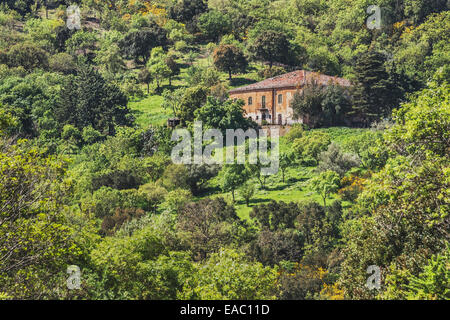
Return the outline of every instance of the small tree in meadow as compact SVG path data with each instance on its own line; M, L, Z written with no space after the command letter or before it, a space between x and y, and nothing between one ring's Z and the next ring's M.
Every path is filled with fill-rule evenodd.
M323 172L318 176L311 179L311 185L314 191L318 193L323 198L324 207L326 207L326 200L330 194L337 191L339 187L340 180L339 176L336 172L329 170L324 172Z
M221 45L213 52L213 59L215 67L221 71L227 72L229 76L229 80L232 81L232 72L245 71L248 65L247 59L244 54L240 49L233 45Z
M239 190L239 192L245 201L246 202L246 206L249 207L250 201L253 196L254 196L255 192L255 188L253 184L249 182L246 182Z
M281 170L282 174L282 178L283 184L285 181L285 173L286 169L290 167L292 165L293 159L291 158L293 158L292 154L291 154L284 153L280 155L280 159L279 166Z

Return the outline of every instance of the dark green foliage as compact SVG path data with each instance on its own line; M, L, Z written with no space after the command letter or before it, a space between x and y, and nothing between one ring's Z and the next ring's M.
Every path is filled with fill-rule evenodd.
M269 63L270 68L272 67L274 62L285 63L289 61L290 44L285 34L280 32L272 31L265 31L258 35L250 45L248 49L249 51L256 60Z
M46 52L42 49L32 43L20 43L12 46L9 50L7 54L7 64L11 67L23 67L25 70L30 71L37 68L46 69L48 68L48 56Z
M226 14L224 14L219 11L211 10L199 16L198 21L198 26L201 31L207 36L207 38L215 42L218 41L221 36L227 34L231 32L232 23L230 17Z
M297 204L292 202L290 203L272 201L266 205L255 206L250 214L252 218L256 219L261 227L266 228L272 231L275 231L279 229L294 228L294 223L296 218L299 213Z
M351 98L347 89L335 84L333 84L323 87L314 80L305 86L301 92L295 93L291 105L294 111L294 116L302 120L312 128L332 126L337 126L350 123L348 116L351 110Z
M180 0L173 6L169 8L168 13L169 18L177 21L186 24L186 27L189 32L194 32L198 30L197 23L198 16L203 13L207 11L208 7L206 2L202 0Z
M134 59L135 62L139 64L143 64L147 63L151 53L151 49L156 47L163 46L167 45L166 31L157 25L156 23L152 23L149 27L142 28L138 30L132 30L119 42L119 46L122 52L126 57Z
M209 253L216 252L222 247L232 242L233 238L231 224L239 220L233 206L229 206L222 198L211 199L207 198L195 203L188 203L181 211L178 216L177 228L184 234L185 239L195 258L199 260L205 259Z
M235 46L231 45L221 45L213 52L213 58L215 67L222 71L228 72L230 82L232 79L232 72L244 72L248 65L246 58L241 50Z
M66 123L74 125L81 130L85 127L90 126L103 134L111 135L115 133L115 126L124 126L132 124L128 112L127 103L127 99L119 89L112 84L107 83L97 71L88 67L81 67L76 77L69 77L64 85L61 95L61 102L56 109L56 118L62 124Z
M361 55L358 59L355 67L356 81L356 86L353 95L353 101L354 105L351 114L366 127L372 122L381 118L389 115L391 111L397 104L398 100L396 90L390 80L389 75L386 70L385 65L386 58L382 53L371 51Z
M219 172L221 166L215 165L200 164L202 165L191 164L193 165L187 165L187 170L188 174L187 183L193 195L197 195L204 190L205 186L211 178L214 178Z
M218 129L222 131L225 138L226 129L241 129L245 131L250 128L254 128L256 127L255 123L245 117L244 116L242 107L243 105L242 101L235 102L231 100L223 101L213 97L208 97L205 105L195 111L195 120L202 121L204 127Z
M286 229L274 231L270 231L264 228L259 234L258 238L252 248L252 256L264 265L273 265L278 264L282 261L296 261L300 260L303 254L303 238L300 232L294 229Z
M6 0L6 5L11 9L16 11L23 16L32 11L32 6L37 2L34 0L18 0L20 1L12 0Z
M196 86L185 90L184 94L180 102L180 108L178 111L177 116L179 117L183 124L194 121L195 115L195 111L200 108L205 104L208 93L208 89L202 86Z

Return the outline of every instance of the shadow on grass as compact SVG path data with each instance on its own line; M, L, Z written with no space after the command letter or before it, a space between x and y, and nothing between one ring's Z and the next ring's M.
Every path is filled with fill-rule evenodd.
M271 202L274 199L266 199L256 198L251 200L250 201L250 206L248 207L253 207L257 205ZM242 201L243 204L245 204L245 201Z
M303 182L309 180L308 178L304 177L291 177L288 179L286 179L286 185L287 183L286 187L287 187L298 182Z

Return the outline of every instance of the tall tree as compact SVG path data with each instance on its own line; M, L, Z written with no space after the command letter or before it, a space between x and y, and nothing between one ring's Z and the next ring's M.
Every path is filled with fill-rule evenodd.
M166 31L160 27L156 23L152 23L149 27L142 28L138 30L132 30L119 42L119 46L125 56L132 58L136 63L141 64L145 64L150 57L152 48L166 45L167 41L166 35Z
M97 71L90 67L82 66L79 70L77 76L68 78L67 82L63 87L61 103L56 108L56 117L61 124L72 124L81 130L85 127L91 126L102 133L111 135L114 134L116 125L130 125L129 111L127 107L127 97L114 85L107 83L103 77Z
M251 42L248 49L255 59L263 62L268 61L271 69L274 62L286 63L288 61L290 49L290 44L285 34L281 32L268 30L269 31L265 31L258 35Z
M232 71L239 71L244 72L248 65L247 59L244 54L240 49L233 45L221 45L213 52L213 58L214 64L216 68L222 71L228 72L230 82L232 79Z
M157 86L157 91L160 91L161 82L166 79L170 77L171 73L171 70L166 63L167 56L164 52L163 47L157 47L152 49L151 56L147 63L147 67L152 76L156 80Z
M396 106L396 96L389 78L389 75L386 70L385 65L386 58L383 54L375 51L370 51L360 55L355 66L356 84L353 95L354 99L353 104L353 110L349 113L359 118L364 125L368 126L371 122L384 116L388 116L392 108Z

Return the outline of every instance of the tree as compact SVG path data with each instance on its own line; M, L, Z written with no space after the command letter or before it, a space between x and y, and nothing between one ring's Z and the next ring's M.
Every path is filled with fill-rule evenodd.
M162 94L163 99L163 103L161 104L162 108L171 110L173 114L174 117L177 117L177 115L180 115L180 111L182 106L181 104L185 93L185 89L183 88L179 88L181 89L176 89L172 91L168 89L165 89Z
M220 166L216 165L212 165L202 164L198 165L196 164L190 164L192 165L187 165L187 169L188 173L187 183L193 195L197 195L202 192L209 180L215 177L219 172Z
M184 94L181 99L180 106L178 110L177 115L181 121L184 125L189 122L192 122L195 118L195 111L202 107L205 104L209 91L205 86L197 85L199 86L192 87L184 90Z
M249 203L255 192L255 188L253 184L248 182L244 184L243 184L239 190L239 192L245 201L247 207L249 207Z
M394 299L423 300L448 300L450 297L450 292L448 286L450 279L450 272L448 266L450 260L449 253L449 248L442 253L434 255L428 260L421 273L417 276L411 275L409 271L403 272L407 274L406 278L407 284L401 273L394 270L394 274L387 276L386 283L388 287L382 298L385 299Z
M169 82L169 86L171 86L173 77L179 75L180 73L180 65L175 61L175 57L172 55L167 55L165 59L165 63L168 67L170 69Z
M292 165L293 159L293 154L282 153L280 156L279 166L281 170L282 174L282 181L284 184L285 180L285 173L286 169L290 167Z
M253 56L256 60L264 61L268 61L271 69L274 62L287 62L289 54L290 48L290 44L285 34L280 32L274 31L265 31L257 36L250 44L248 49Z
M389 80L389 75L384 67L385 59L383 54L374 51L370 51L361 55L358 59L355 68L356 79L357 84L353 93L353 110L349 113L359 118L364 125L368 126L371 122L384 116L388 116L392 110L397 104L392 86Z
M291 103L291 107L294 112L294 117L297 119L301 119L309 125L316 128L320 121L322 114L322 102L324 98L324 92L322 87L316 80L312 80L312 81L306 84L301 92L297 91L294 95L294 97Z
M48 57L46 52L42 49L32 43L19 43L12 46L7 53L7 59L9 67L17 67L22 66L25 70L30 71L37 68L46 69L48 68Z
M290 105L293 109L295 119L303 119L304 123L305 123L312 127L331 126L341 125L345 123L346 116L351 110L351 103L349 94L345 88L335 84L331 84L326 86L320 85L317 81L313 79L305 85L301 91L296 92Z
M49 62L49 69L55 72L60 72L67 75L68 74L74 74L76 71L77 67L74 58L70 54L66 53L62 52L64 53L59 53L50 57Z
M323 132L316 131L312 131L300 138L295 139L292 145L292 148L297 158L316 163L318 162L320 153L326 150L330 144L331 140L329 135Z
M324 92L323 98L321 104L322 109L321 116L321 125L326 126L332 126L343 125L348 124L348 115L352 108L352 102L350 94L348 89L337 84L330 84L325 87Z
M156 80L157 86L157 90L159 93L161 82L171 76L171 70L166 63L166 55L162 47L157 47L152 49L151 56L147 63L147 67L152 76Z
M119 46L122 52L125 56L133 59L138 64L146 64L151 54L151 50L156 47L165 46L167 42L166 31L160 27L156 23L152 23L149 27L142 28L138 30L132 30L119 42Z
M282 201L277 202L273 200L268 204L254 207L250 215L251 218L256 219L260 227L273 231L281 230L285 229L294 228L296 216L299 214L298 205L292 202L290 203L286 203Z
M410 275L418 278L431 256L442 252L448 245L448 236L449 210L444 195L448 186L448 171L449 161L448 156L450 124L448 95L450 90L449 85L430 82L429 88L422 90L410 98L411 100L393 113L395 124L384 136L390 156L383 168L366 182L364 190L360 195L354 208L356 217L344 225L344 240L348 244L343 252L345 259L342 264L341 283L347 297L354 298L374 298L376 294L363 286L367 276L364 269L370 265L379 265L383 271L383 279L387 279L390 275L396 276ZM390 283L390 292L378 292L382 295L394 294ZM403 279L398 285L403 286Z
M112 75L117 74L126 69L126 65L122 58L121 53L121 49L117 43L121 40L122 36L119 32L115 31L110 31L105 33L101 39L100 44L100 49L96 52L96 56L95 61L103 70Z
M153 80L152 74L150 72L147 68L144 68L139 72L138 79L140 83L145 83L147 86L147 94L151 93L150 92L150 84Z
M182 233L182 237L193 253L196 260L202 260L206 259L208 254L219 251L220 248L229 244L233 241L232 224L240 219L236 214L234 207L229 205L221 198L211 199L207 198L199 201L190 203L185 205L178 214L177 229Z
M55 114L56 119L62 124L72 124L82 131L84 127L90 126L99 132L111 135L115 132L115 125L129 125L131 122L128 114L127 99L121 91L115 86L106 82L100 74L95 70L89 67L80 68L77 76L68 78L63 88L61 95L62 99L56 107Z
M215 67L222 71L228 72L230 82L232 79L232 71L240 71L244 72L248 64L243 52L235 46L231 45L221 45L213 52L213 59Z
M220 174L221 178L221 187L224 192L231 192L232 196L233 202L235 202L235 190L244 183L246 182L249 177L249 174L244 164L225 164Z
M202 33L206 35L207 37L215 42L217 42L221 35L230 33L232 30L231 20L228 15L216 10L211 10L199 16L198 21L198 26Z
M24 16L32 11L32 7L35 3L37 1L33 0L24 0L20 1L12 0L6 0L6 5L12 10L13 10L17 11L20 15Z
M357 167L362 163L356 155L346 153L342 153L338 145L334 143L331 143L326 151L320 153L319 158L319 163L318 170L322 172L329 170L331 170L339 174L341 178L344 176L347 171L354 167Z
M67 224L63 214L65 194L56 181L63 181L65 174L65 164L56 161L50 157L43 157L36 148L28 149L24 141L14 145L11 140L0 139L0 201L1 205L0 216L0 293L15 299L57 299L66 294L65 279L61 277L61 273L70 264L76 263L79 256L79 249L72 237L74 232Z
M161 178L163 185L170 191L180 188L183 189L188 189L188 172L187 168L183 165L172 164L167 166Z
M126 223L122 229L118 231L119 235L114 237L105 237L90 253L89 257L92 267L92 271L85 270L86 288L88 296L100 299L176 299L177 294L182 288L188 277L194 272L191 259L188 253L172 251L166 240L173 234L168 233L164 234L159 231L168 229L166 216L154 216L150 218L144 218Z
M221 130L224 136L225 136L227 129L241 129L245 131L250 128L256 128L256 124L244 116L242 105L243 107L242 101L237 101L235 102L231 100L222 101L216 98L209 96L206 101L206 103L200 108L194 111L195 121L202 121L204 127L213 128Z
M169 18L177 21L186 24L186 28L190 33L194 33L198 31L197 24L197 17L208 10L208 4L203 0L181 0L169 8L168 13Z
M300 259L303 254L303 238L301 233L294 229L290 228L276 231L271 231L264 229L260 232L256 241L252 247L252 256L254 256L256 260L266 265L274 266L283 261L295 261Z
M315 191L323 198L324 207L326 207L326 200L330 194L337 191L339 186L340 181L339 176L336 172L329 170L320 173L320 175L311 179L311 185L314 191Z
M69 39L67 39L65 44L67 49L67 52L75 56L81 53L85 56L94 51L96 47L95 46L97 39L96 34L93 32L79 30L72 35Z
M202 264L198 266L197 272L186 284L178 298L191 300L195 299L202 300L219 299L242 300L275 299L276 285L276 271L269 267L265 267L259 263L250 262L245 258L244 254L230 249L224 249L217 253L212 254L210 258Z

